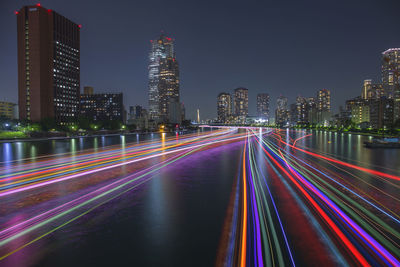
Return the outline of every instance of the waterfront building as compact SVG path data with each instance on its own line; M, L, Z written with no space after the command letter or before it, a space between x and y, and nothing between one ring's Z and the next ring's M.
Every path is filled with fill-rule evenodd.
M363 123L369 124L370 122L370 105L369 107L368 103L363 103L361 104L360 104L352 106L351 111L351 121L357 125L359 125Z
M375 129L387 128L392 126L394 119L394 112L395 100L390 98L383 97L383 98L372 100L369 105L370 107L370 126Z
M172 39L162 34L159 38L151 41L151 50L149 56L149 64L148 68L149 74L149 116L154 119L166 120L168 116L168 106L172 98L179 102L179 70L178 63L175 56L174 43Z
M267 121L268 123L269 117L269 104L270 98L269 94L265 93L261 93L257 95L257 116Z
M0 117L2 117L10 119L18 119L18 115L17 104L9 102L1 101L0 102Z
M298 119L298 114L297 107L296 103L292 103L291 105L290 103L289 110L289 122L290 126L294 126L297 125Z
M229 93L225 93L223 92L219 94L217 98L217 110L218 122L222 123L226 123L230 121L229 120L232 114L232 101L231 96Z
M79 111L80 77L80 26L54 11L38 5L24 6L16 13L17 21L18 63L18 101L20 118L32 121L39 121L45 118L54 118L57 123L64 124L76 120Z
M383 87L386 93L388 98L395 98L395 96L399 94L399 89L400 67L400 48L392 48L388 49L382 53L382 81Z
M317 94L317 107L319 111L326 111L330 112L331 108L331 100L330 91L326 89L321 89L323 90L319 90Z
M244 88L236 88L234 91L234 110L236 118L238 123L244 123L246 118L248 115L248 89Z
M280 96L277 100L277 108L275 114L275 124L279 126L287 126L289 122L288 100L287 98L288 97Z
M100 93L96 94L82 94L80 97L80 115L94 121L111 121L115 120L117 121L124 122L123 93Z
M299 95L296 99L295 109L296 115L296 124L308 124L309 120L308 119L308 115L310 108L310 106L307 100L307 98L300 96Z

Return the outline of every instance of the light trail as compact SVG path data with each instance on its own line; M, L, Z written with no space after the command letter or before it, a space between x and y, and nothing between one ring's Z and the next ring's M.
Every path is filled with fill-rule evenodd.
M187 158L217 148L227 148L232 144L241 149L241 160L231 164L238 169L232 199L228 214L232 216L226 229L230 235L226 242L226 253L221 254L225 261L225 266L300 266L304 265L349 266L355 265L370 266L400 266L400 200L397 196L400 191L400 177L395 169L376 170L364 162L346 162L312 148L296 146L297 142L313 135L300 131L264 129L252 127L223 127L219 130L176 137L162 135L159 140L103 148L99 151L87 150L80 152L58 154L53 157L44 156L39 159L24 159L0 163L0 200L24 204L18 207L29 211L24 219L11 222L8 217L0 221L0 261L9 257L65 226L79 220L85 215L150 181L158 172L173 172L174 167ZM62 196L52 196L49 200L39 197L50 193L56 184L70 187ZM21 200L31 197L35 200L26 203Z

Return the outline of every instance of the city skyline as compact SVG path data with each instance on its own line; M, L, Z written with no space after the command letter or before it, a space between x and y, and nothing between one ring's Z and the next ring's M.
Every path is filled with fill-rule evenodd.
M242 10L238 4L234 3L228 7L231 14L242 15L246 18L255 17L242 25L229 17L227 22L220 22L217 14L223 10L223 5L217 3L208 23L216 23L218 30L200 25L200 17L194 16L188 26L181 25L182 19L188 19L186 12L194 10L192 6L173 4L174 8L167 16L184 14L168 20L162 10L166 8L165 4L155 5L155 12L161 16L153 21L150 26L141 29L127 22L123 15L129 8L128 4L122 2L120 8L110 6L98 9L95 15L108 14L114 21L106 23L95 19L91 14L84 12L93 2L89 1L79 4L73 1L68 3L41 1L42 5L52 9L78 23L82 24L81 41L81 87L91 85L100 90L111 87L117 92L122 91L126 97L125 106L147 104L147 56L149 52L149 40L155 38L162 29L178 41L182 88L181 101L185 103L188 118L194 119L198 107L203 118L216 118L216 113L214 100L218 93L242 86L249 89L249 114L256 114L256 94L264 92L270 94L272 104L270 109L274 110L275 99L281 95L290 96L289 103L293 103L297 95L309 95L323 87L332 90L332 108L334 112L348 99L359 95L365 79L372 79L375 83L380 81L381 52L393 47L398 47L400 38L389 34L395 27L398 18L391 16L373 25L366 20L375 15L376 8L391 13L398 4L394 2L385 5L377 3L365 3L361 6L349 5L347 11L340 11L343 19L334 23L333 18L333 11L338 11L339 4L331 4L331 12L317 3L311 2L300 7L295 4L289 7L283 21L275 15L267 19L261 17L260 11L281 11L283 7L278 4L270 5L251 5ZM13 12L26 4L34 4L38 1L18 2L1 2L3 32L9 37L1 46L1 51L6 51L0 66L3 83L2 100L17 102L16 89L17 85L15 16ZM309 25L307 20L295 27L298 33L288 27L297 19L293 10L313 7L310 11L313 18L322 22L322 26ZM309 37L314 31L318 37L339 38L338 45L333 46L326 43L312 42ZM271 37L266 44L267 49L257 53L250 48L259 42L267 40L267 35ZM196 10L201 14L207 13L207 3L196 5ZM286 41L293 38L302 43L301 47L285 45ZM217 47L219 42L237 40L229 47ZM363 42L367 29L370 35L376 36L373 41ZM101 40L101 34L111 34L111 40ZM246 50L246 53L233 54L239 46ZM134 22L144 21L144 15L138 15ZM135 34L128 38L125 33L127 28ZM328 16L326 20L318 15L319 11ZM328 33L324 31L324 26L334 28ZM137 9L146 8L146 4L141 2ZM341 29L345 23L350 24L350 29ZM268 24L273 18L280 23ZM247 33L244 29L250 26L252 30ZM236 64L231 63L235 54ZM356 33L353 37L349 36L352 31ZM255 24L259 19L261 27ZM126 40L130 45L127 50ZM319 59L324 54L325 60ZM263 64L253 62L268 62ZM285 78L290 73L290 79ZM282 36L285 29L287 34ZM344 46L346 40L348 47Z

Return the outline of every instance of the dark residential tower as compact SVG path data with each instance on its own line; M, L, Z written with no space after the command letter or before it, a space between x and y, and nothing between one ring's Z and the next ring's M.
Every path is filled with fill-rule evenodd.
M45 118L54 118L57 123L65 124L76 119L79 111L80 69L80 25L74 23L68 19L52 10L46 9L39 4L32 6L25 6L17 12L18 68L18 78L19 110L20 118L32 121L39 121Z

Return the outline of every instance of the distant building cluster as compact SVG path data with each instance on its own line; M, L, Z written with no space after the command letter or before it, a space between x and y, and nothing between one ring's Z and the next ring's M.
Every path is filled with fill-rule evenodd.
M217 110L218 122L223 123L244 123L248 115L248 89L242 87L234 89L233 97L228 93L223 92L218 95L217 100Z
M229 93L224 92L219 94L217 98L217 123L229 124L246 123L257 123L269 125L288 126L292 126L300 124L326 124L330 121L331 108L330 91L326 89L318 90L316 97L309 97L307 98L299 96L294 104L288 105L288 98L284 96L280 96L277 100L277 106L274 119L270 117L270 97L268 93L261 93L257 95L257 112L256 116L249 116L248 111L248 89L244 88L238 88L234 90L233 99Z
M333 123L339 126L351 124L361 128L367 128L378 129L389 128L400 123L400 85L399 81L400 75L400 48L392 48L382 52L381 77L381 83L375 83L370 79L364 80L360 96L347 100L344 108L340 107L340 112L334 116Z

